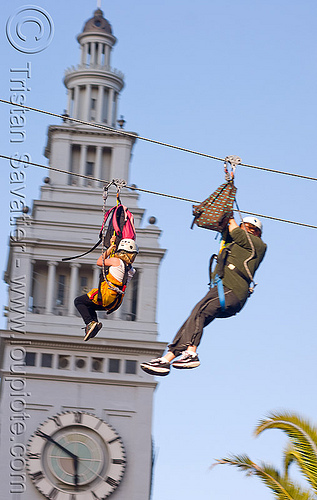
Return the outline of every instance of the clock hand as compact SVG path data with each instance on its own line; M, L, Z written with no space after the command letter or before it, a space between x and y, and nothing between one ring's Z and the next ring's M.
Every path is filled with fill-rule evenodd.
M77 456L75 457L77 458L73 458L74 462L74 480L75 486L77 489L78 483L78 462L79 460Z
M83 462L82 460L81 462L81 467L84 467L89 470L89 471L94 473L95 475L96 476L103 480L105 479L104 476L102 476L96 472L84 463Z
M73 453L55 440L53 438L42 431L37 431L37 435L44 438L50 442L54 444L62 450L72 458L74 462L74 481L76 488L78 485L78 463L79 459L78 456Z
M78 462L78 456L73 453L62 445L56 441L50 436L42 431L37 431L37 433L36 434L41 437L44 438L50 442L54 444L62 450L72 458Z

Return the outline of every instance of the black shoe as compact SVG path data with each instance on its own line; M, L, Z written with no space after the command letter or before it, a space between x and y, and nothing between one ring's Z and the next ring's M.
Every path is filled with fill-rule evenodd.
M196 353L191 353L187 351L184 351L179 359L179 360L174 361L172 364L173 367L179 369L189 369L199 367L200 363L198 356Z
M92 338L96 336L101 328L102 328L102 323L99 323L95 321L91 321L85 328L85 334L84 341L87 341Z
M169 374L170 370L170 363L165 361L161 358L157 358L148 362L142 363L140 365L141 369L147 373L151 374L152 375L165 376Z

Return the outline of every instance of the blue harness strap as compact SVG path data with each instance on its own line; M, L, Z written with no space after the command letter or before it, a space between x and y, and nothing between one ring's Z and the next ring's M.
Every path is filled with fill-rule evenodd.
M230 251L230 245L224 244L224 240L221 240L220 246L220 250L218 256L215 254L211 255L209 266L209 273L210 279L209 286L213 287L213 286L217 285L219 302L220 302L221 310L225 312L225 296L222 279L224 275L224 269L225 263L227 256ZM219 274L215 274L214 278L212 278L212 265L214 260L216 260L218 265L218 270Z
M216 274L215 276L214 283L216 285L217 285L219 301L220 301L221 310L224 311L225 309L225 297L222 279Z

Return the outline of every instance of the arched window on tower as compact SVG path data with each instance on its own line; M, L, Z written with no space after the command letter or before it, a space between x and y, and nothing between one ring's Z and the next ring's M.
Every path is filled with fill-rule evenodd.
M85 175L91 177L93 176L94 167L94 163L93 162L87 161L86 164L86 170ZM92 181L89 179L85 179L85 186L90 186L92 185Z
M94 121L96 120L97 112L97 105L98 91L98 87L93 86L91 89L91 96L90 111L90 115L89 119L92 121Z
M96 111L96 98L91 98L91 114L90 119L91 121L95 121Z
M87 149L87 154L85 170L85 175L89 177L93 177L94 175L95 166L96 152L96 147L90 145ZM84 186L92 186L93 184L93 180L88 179L84 179Z

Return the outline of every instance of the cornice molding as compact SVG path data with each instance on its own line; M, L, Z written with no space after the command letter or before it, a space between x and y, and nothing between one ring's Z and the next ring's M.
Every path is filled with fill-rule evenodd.
M70 376L56 375L56 371L55 373L51 375L43 373L29 373L23 374L24 378L36 380L48 380L56 382L56 381L72 383L84 383L98 385L133 387L145 387L155 389L159 382L153 381L140 381L136 380L112 379L104 377L102 378L80 376ZM12 377L12 373L9 371L3 371L2 374L3 377ZM28 404L32 404L31 402Z
M62 132L67 133L71 135L103 135L119 137L127 139L132 139L134 142L138 137L138 133L131 131L126 132L132 135L127 135L118 131L116 133L116 129L110 130L104 130L100 128L94 127L88 127L87 125L77 124L75 121L73 125L50 125L48 129L48 134L55 132ZM95 124L111 128L105 124L101 123L97 123ZM71 117L66 119L70 122L72 121Z
M83 345L82 339L79 341L70 342L69 340L63 341L57 340L57 341L33 339L28 338L16 340L14 339L6 338L5 340L12 346L40 348L53 349L57 351L64 350L75 352L80 352L84 357L84 353L99 353L97 354L106 353L114 353L124 355L128 354L139 355L150 355L156 356L161 355L162 351L165 349L166 343L153 341L157 347L150 345L146 346L147 342L149 344L151 343L147 341L140 342L141 346L121 345L125 342L132 342L128 340L125 341L120 339L120 345L115 339L111 339L112 345L106 345L98 343L94 344L92 343Z

